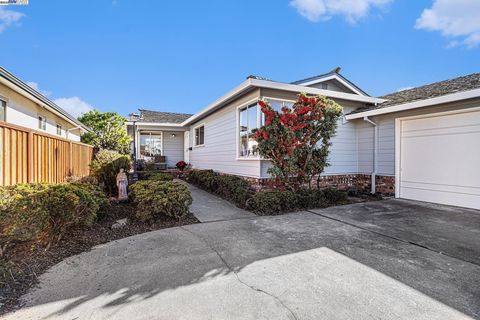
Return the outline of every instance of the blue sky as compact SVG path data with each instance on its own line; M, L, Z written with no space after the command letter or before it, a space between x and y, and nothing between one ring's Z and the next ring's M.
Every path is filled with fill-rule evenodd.
M113 110L125 115L140 107L159 111L196 112L253 74L281 81L291 81L326 72L338 66L342 66L342 74L372 95L379 95L402 89L480 71L480 0L268 0L156 1L98 0L68 1L30 0L29 6L12 6L0 8L0 64L47 95L70 111L79 112L92 106L102 111Z

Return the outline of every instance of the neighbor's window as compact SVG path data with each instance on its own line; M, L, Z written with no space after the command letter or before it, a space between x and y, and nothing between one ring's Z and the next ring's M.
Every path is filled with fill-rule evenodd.
M140 135L140 154L144 159L151 157L160 156L162 148L162 133L149 132L149 133L143 131Z
M38 116L38 125L39 129L44 130L46 130L46 118L42 116Z
M6 102L2 100L0 100L0 121L6 121Z
M61 136L62 134L62 125L58 124L56 125L57 135Z
M203 125L194 129L195 137L195 146L199 146L204 145L204 138L205 130L204 125Z
M260 118L259 114L260 110L257 104L255 103L239 110L239 139L240 143L239 150L239 157L258 157L258 144L254 136L256 131L260 126Z

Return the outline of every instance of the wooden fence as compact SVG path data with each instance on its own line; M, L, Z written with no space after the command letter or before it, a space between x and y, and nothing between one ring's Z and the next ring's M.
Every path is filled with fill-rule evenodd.
M88 145L72 141L37 131L3 122L0 122L0 186L11 185L19 183L38 182L59 183L64 181L67 176L84 176L88 175L90 171L89 167L93 156L93 148Z

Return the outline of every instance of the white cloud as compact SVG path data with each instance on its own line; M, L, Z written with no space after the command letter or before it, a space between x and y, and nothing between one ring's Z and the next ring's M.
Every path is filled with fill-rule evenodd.
M0 8L0 34L4 31L9 27L19 22L25 15L22 13L14 11L3 9L5 8Z
M51 95L51 92L49 91L40 89L38 83L30 81L25 83L27 84L27 85L38 92L47 97Z
M360 19L366 16L369 12L371 8L375 7L380 8L392 2L394 0L291 0L290 5L296 8L298 12L309 20L314 22L327 20L336 15L343 15L349 23L354 24Z
M64 98L60 98L53 100L53 102L69 113L75 117L77 117L84 113L86 113L94 109L93 106L82 100L79 97L75 96L76 97Z
M431 31L439 31L444 36L451 39L449 46L465 45L469 47L476 47L480 42L480 0L434 0L432 7L424 10L416 22L416 28Z

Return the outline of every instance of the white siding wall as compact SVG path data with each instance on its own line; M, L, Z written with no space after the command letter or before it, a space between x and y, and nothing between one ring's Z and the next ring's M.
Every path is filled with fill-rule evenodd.
M383 115L370 118L379 125L378 167L377 174L395 176L395 119L398 118L425 114L472 107L480 107L480 99L468 101L442 105L414 110ZM364 121L359 119L354 121L357 127L357 135L359 160L358 164L359 168L359 173L371 173L373 170L373 157L374 139L373 141L374 131L373 126Z
M338 120L338 125L336 135L331 139L332 145L330 148L330 154L328 160L331 166L325 168L324 175L356 173L358 170L358 158L355 123L344 121L343 117ZM347 105L343 102L344 114L348 114L356 108Z
M251 100L259 97L259 90L254 91L231 103L222 109L191 125L190 130L190 145L193 149L190 153L190 163L194 168L203 169L212 169L220 172L245 176L256 177L260 177L260 161L256 160L237 160L237 137L238 133L237 122L237 108ZM204 146L198 147L193 146L194 135L194 127L201 124L205 124L205 142Z
M67 138L67 130L71 129L68 133L68 139L75 141L80 141L80 131L67 121L48 110L37 105L37 104L0 83L0 99L7 101L6 118L6 122L31 129L40 131L38 123L38 116L44 116L47 120L45 132L52 135L57 135L57 124L62 125L62 133L61 137Z
M163 153L166 157L168 167L174 167L178 161L184 160L184 132L182 131L171 132L165 131L163 134ZM176 137L171 137L173 133Z

